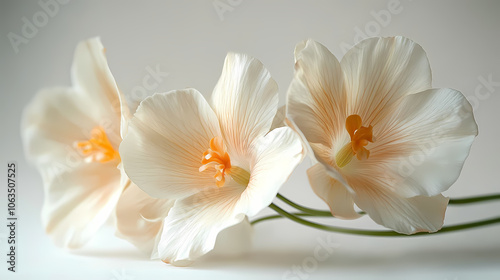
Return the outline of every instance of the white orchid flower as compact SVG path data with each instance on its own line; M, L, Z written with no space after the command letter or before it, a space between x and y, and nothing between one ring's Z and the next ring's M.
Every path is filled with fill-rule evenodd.
M108 219L114 212L116 205L127 204L128 210L123 210L124 205L117 212L117 227L119 235L147 251L153 251L154 241L160 231L163 215L159 219L156 214L165 215L165 211L155 212L145 208L143 201L166 204L171 203L150 198L133 184L124 173L119 170L121 160L118 149L127 125L129 112L124 100L109 69L102 44L98 37L80 43L76 49L72 69L73 87L48 89L38 93L25 110L22 123L22 133L26 155L37 167L42 176L45 192L45 198L42 213L42 219L46 232L59 247L78 248L85 244ZM141 199L129 204L129 193ZM146 222L142 216L150 217ZM143 239L154 240L147 243ZM130 228L131 223L136 226Z
M309 144L318 163L307 171L314 192L328 204L334 216L350 219L359 217L354 208L354 203L363 210L376 222L401 233L409 234L420 231L435 232L442 227L448 200L441 193L449 188L457 179L477 132L477 128L470 105L461 93L452 89L431 89L431 70L425 53L419 45L403 37L388 38L370 38L359 43L344 56L340 63L326 47L312 40L308 40L298 44L295 50L295 76L288 91L287 116Z
M251 217L270 204L280 188L302 159L302 145L296 133L286 126L269 131L278 107L277 85L260 62L247 56L229 53L226 58L221 77L213 92L211 107L199 92L193 89L178 90L152 96L142 102L130 123L129 130L120 147L125 170L132 181L153 197L164 199L176 199L175 203L165 219L161 239L158 246L159 256L163 261L178 265L184 265L212 250L217 236L220 231L244 220L246 216Z

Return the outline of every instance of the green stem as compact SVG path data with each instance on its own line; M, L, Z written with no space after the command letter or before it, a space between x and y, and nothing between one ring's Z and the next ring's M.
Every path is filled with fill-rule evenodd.
M454 199L450 199L449 202L450 205L465 204L480 202L492 200L500 199L500 194L497 194L495 195L478 196L474 197L466 198Z
M378 236L411 237L421 235L428 235L429 233L424 232L420 232L412 235L408 235L399 233L392 231L368 230L345 228L337 227L315 223L301 218L295 215L284 210L276 205L272 203L269 207L281 215L300 224L319 229L332 232L351 234L357 235ZM494 224L496 223L500 223L500 217L496 217L491 219L457 225L444 227L439 231L431 234L437 234L461 230Z
M331 217L332 215L330 211L319 210L308 208L293 202L282 195L278 193L276 197L291 206L298 210L303 212L314 216L318 216Z
M271 216L267 216L254 220L255 221L251 221L251 225L255 225L257 223L262 222L268 220L272 220L274 219L285 218L281 215L269 215ZM300 212L296 212L295 213L291 213L292 215L299 216L314 217L316 216L305 213Z
M276 197L294 208L302 212L315 216L327 217L332 216L330 211L319 210L306 207L296 203L288 199L282 195L278 193ZM500 194L493 195L479 196L467 198L457 198L449 200L449 205L453 205L468 204L487 201L500 199ZM359 214L366 214L363 212L359 212Z
M278 193L277 197L284 202L298 210L303 211L299 213L292 213L297 216L322 217L332 217L329 211L325 211L313 209L297 204ZM500 193L495 195L477 196L475 197L450 199L449 205L454 205L469 204L494 200L500 199ZM263 217L251 222L252 225L263 221L282 218L284 217L281 215L273 215L269 216ZM363 212L357 212L360 214L366 214Z

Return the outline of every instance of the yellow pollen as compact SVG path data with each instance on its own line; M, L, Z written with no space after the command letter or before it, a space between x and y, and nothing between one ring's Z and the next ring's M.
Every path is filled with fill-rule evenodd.
M204 153L201 161L202 165L199 169L199 172L202 172L213 166L215 170L214 178L218 187L222 187L225 183L225 176L230 175L232 179L238 183L246 186L249 183L250 175L246 170L237 166L232 166L230 158L225 148L223 141L220 137L215 137L210 140L210 147Z
M346 120L346 129L350 136L351 141L342 147L335 157L336 164L341 168L347 165L355 155L358 160L364 160L369 158L370 151L365 148L369 142L373 142L373 129L371 125L367 127L362 126L362 118L358 115L350 115Z
M109 141L107 136L104 130L101 126L97 126L91 130L91 138L87 141L75 141L74 145L78 152L88 160L92 162L96 161L101 163L105 163L116 159L119 161L121 160L119 154L113 147Z

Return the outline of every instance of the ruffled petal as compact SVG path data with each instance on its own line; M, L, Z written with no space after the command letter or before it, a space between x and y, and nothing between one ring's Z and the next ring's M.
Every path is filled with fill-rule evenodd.
M80 98L80 106L85 109L86 114L97 123L108 130L113 130L116 134L120 135L120 130L126 130L126 119L129 115L128 109L125 99L119 90L114 78L108 66L105 54L105 49L100 41L101 40L97 37L79 43L76 49L71 70L73 86Z
M361 216L355 211L353 198L350 192L339 182L328 175L323 165L319 163L307 170L307 172L310 184L313 190L321 199L327 203L333 216L344 219L355 219Z
M221 126L222 135L228 148L229 154L233 157L245 158L250 147L253 141L269 132L272 123L277 111L278 103L278 88L276 83L272 78L269 72L264 67L261 62L246 55L230 53L226 57L221 76L213 92L212 99L212 104Z
M363 210L377 223L400 233L411 234L418 232L436 232L442 227L449 199L440 194L438 195L429 197L425 196L418 196L407 198L401 196L396 193L389 190L386 186L378 185L372 180L359 180L351 185L355 192L354 200L356 204Z
M244 187L229 180L222 188L215 187L207 189L189 197L176 201L168 216L165 219L162 235L158 247L159 257L165 262L181 266L186 265L213 249L218 234L222 230L240 222L245 218L244 211L247 205L243 205L238 201L244 189Z
M374 127L375 142L366 146L370 151L370 157L366 160L354 161L344 169L348 176L363 176L375 178L391 186L391 189L406 197L421 195L426 196L434 196L448 189L458 178L473 141L478 132L476 123L472 113L472 107L460 92L450 89L434 89L405 97L397 111L382 122L383 125Z
M309 142L316 143L331 147L333 139L343 130L346 117L346 97L343 87L343 74L338 61L332 53L324 46L312 40L308 40L297 44L295 51L295 75L288 90L287 97L287 117L295 122L297 126L302 132Z
M215 186L215 181L209 172L199 172L203 153L208 149L210 141L213 137L220 135L218 120L213 111L200 93L193 89L185 89L162 94L157 94L142 101L130 123L128 132L120 147L120 152L126 173L134 183L150 195L157 198L181 198L195 193L207 187Z
M161 233L164 218L167 216L174 203L174 200L152 198L134 184L130 183L123 193L118 201L116 208L116 235L128 241L145 253L151 256L157 255L157 238Z
M417 44L406 38L398 36L390 38L370 38L362 41L347 52L340 63L345 75L345 89L347 93L348 115L356 114L362 117L363 123L375 125L387 115L391 113L391 108L397 105L397 101L407 95L423 91L431 88L431 69L425 51Z
M276 196L277 192L287 180L297 165L302 161L304 154L300 140L297 134L291 129L287 127L284 127L275 129L257 141L252 148L252 155L250 171L251 175L249 183L245 191L242 196L242 200L245 201L249 208L247 209L246 213L250 218L269 205Z

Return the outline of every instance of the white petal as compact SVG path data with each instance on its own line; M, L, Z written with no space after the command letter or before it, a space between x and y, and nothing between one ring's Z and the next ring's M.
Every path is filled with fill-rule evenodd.
M286 118L285 122L299 137L301 141L304 153L309 156L313 165L319 163L323 165L328 176L341 183L347 188L350 193L353 193L352 189L348 185L341 173L332 166L332 159L330 158L331 148L319 143L309 143L306 138L303 134L297 127L297 126L292 119Z
M287 180L295 168L302 160L304 155L301 142L297 134L291 129L287 127L283 127L275 129L255 143L253 147L254 154L250 170L251 175L249 184L242 196L242 200L246 201L249 208L246 213L250 218L270 204L275 197L278 191Z
M401 196L380 185L359 183L350 185L355 190L356 194L354 198L355 203L363 210L377 223L401 233L410 234L417 232L434 232L440 229L443 224L446 209L449 199L440 194L432 197L418 196L407 198Z
M131 182L130 184L123 192L116 206L116 222L117 236L130 242L142 251L150 256L156 253L157 247L156 239L161 233L164 218L167 216L170 209L174 205L174 200L160 199L152 198Z
M347 52L340 63L345 75L345 89L348 95L348 115L355 114L360 115L364 123L375 125L387 114L390 113L389 107L396 106L397 101L404 96L426 90L431 87L431 69L425 52L419 45L406 38L398 36L390 38L370 38L362 41Z
M326 47L312 40L308 40L297 44L295 51L295 75L288 90L287 97L287 117L293 120L297 126L302 132L309 142L316 143L320 143L328 147L332 145L332 139L343 129L346 116L346 97L343 88L343 74L338 61L335 57Z
M86 108L86 112L95 122L100 124L108 130L112 129L118 132L126 127L125 119L128 115L128 109L124 98L120 92L113 76L109 68L105 55L105 50L99 38L92 38L78 44L75 53L72 68L72 77L73 85L78 94L82 97L80 101L82 107ZM124 118L121 123L122 113L122 109Z
M142 101L130 123L128 132L120 147L120 152L126 173L136 185L152 196L159 198L179 198L193 194L206 187L215 185L214 177L208 172L199 173L203 154L209 147L210 140L214 137L220 135L218 121L213 111L200 93L193 89L171 91L165 94L157 94Z
M319 163L307 170L307 172L310 184L313 190L321 199L327 203L333 216L345 219L355 219L361 216L355 211L353 198L350 192L339 182L328 175L323 165Z
M364 176L377 177L389 184L393 190L404 196L409 197L418 195L429 196L434 196L448 189L458 178L465 160L468 155L473 140L477 134L477 126L474 119L471 106L466 99L460 92L450 89L434 89L405 97L395 113L381 123L381 127L374 127L375 143L368 146L371 153L369 159L364 161L356 161L346 169L346 173L352 172Z
M325 171L328 176L345 186L350 193L353 193L353 190L349 186L343 176L338 170L333 167L333 161L331 157L332 149L318 143L309 143L310 148L308 151L314 157L313 164L319 163L322 164ZM301 137L302 140L305 137Z
M115 164L111 163L102 164L98 163L85 163L73 168L66 166L67 163L53 160L40 170L44 179L45 198L42 213L42 220L47 234L52 238L56 245L73 249L81 247L94 236L97 231L108 219L115 207L123 187L120 183L120 176Z
M278 104L278 88L276 82L272 79L270 74L264 67L261 62L246 55L229 53L226 58L221 76L213 92L212 99L212 104L220 123L223 137L228 148L229 154L233 157L246 157L246 153L254 140L268 133L277 110Z
M239 199L245 188L230 181L220 188L216 187L208 188L201 192L181 200L177 200L165 220L161 239L158 246L159 256L164 262L171 263L175 265L185 265L193 261L213 249L218 233L224 229L241 222L245 216L242 210L246 207L240 203Z
M276 128L282 127L285 126L286 110L286 106L282 106L278 108L278 109L275 116L274 115L273 121L271 126L270 131Z

